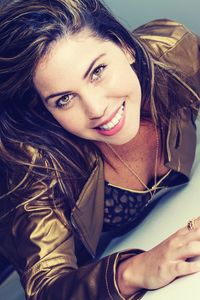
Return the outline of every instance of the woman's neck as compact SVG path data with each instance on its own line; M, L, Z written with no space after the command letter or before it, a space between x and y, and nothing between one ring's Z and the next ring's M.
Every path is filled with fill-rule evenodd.
M156 145L156 135L155 128L154 124L153 124L149 122L145 122L141 123L138 131L136 136L126 143L121 145L112 145L112 146L123 159L128 161L132 160L133 156L136 159L142 155L146 152L149 151L153 150L155 145ZM106 144L101 142L96 142L96 144L108 160L112 159L113 156L115 156L110 150Z

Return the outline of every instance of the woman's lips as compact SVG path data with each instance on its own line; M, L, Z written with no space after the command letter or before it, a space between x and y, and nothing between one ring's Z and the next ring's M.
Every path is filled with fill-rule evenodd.
M106 136L110 136L114 135L119 132L122 128L124 124L126 115L125 108L125 101L123 104L124 109L123 110L122 116L120 120L113 128L109 129L100 129L99 127L95 129L99 134ZM113 118L111 120L114 118L118 111L117 111L115 115L113 115ZM106 124L104 121L104 125ZM109 122L108 120L107 125ZM101 126L103 126L102 124Z
M95 125L95 129L100 129L98 128L110 122L118 112L123 104L125 103L123 102L121 106L112 114L110 118L104 121L96 126Z

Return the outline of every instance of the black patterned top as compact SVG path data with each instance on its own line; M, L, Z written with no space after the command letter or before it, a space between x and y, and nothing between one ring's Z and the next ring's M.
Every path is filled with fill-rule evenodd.
M142 214L148 205L151 198L151 195L148 190L146 191L136 191L122 188L111 184L105 181L105 195L104 218L104 222L103 231L109 231L115 229L133 222ZM163 188L171 186L180 184L178 173L172 170L171 170L157 181L157 188L155 192L156 193ZM152 182L149 182L148 186L153 186Z

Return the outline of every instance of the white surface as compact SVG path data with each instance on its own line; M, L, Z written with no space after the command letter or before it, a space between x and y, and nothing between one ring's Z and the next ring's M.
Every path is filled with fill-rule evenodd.
M198 129L197 133L198 139L198 143L196 153L196 157L192 171L192 175L190 183L187 186L177 190L163 197L163 198L160 202L138 227L133 230L122 237L114 239L109 245L104 254L104 255L129 248L138 248L148 250L159 243L181 227L185 226L188 220L194 217L200 216L200 121L198 121ZM200 299L200 273L187 276L178 279L171 283L167 286L158 290L147 292L143 298L145 300L175 300L179 299L183 300L194 299Z

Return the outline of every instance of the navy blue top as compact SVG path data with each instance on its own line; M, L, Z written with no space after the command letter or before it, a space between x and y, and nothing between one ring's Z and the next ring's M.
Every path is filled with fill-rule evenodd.
M150 192L148 190L142 191L137 191L126 189L113 185L106 181L105 182L105 195L104 218L104 222L103 231L109 231L129 224L133 222L141 216L148 205L150 200L152 200ZM180 173L170 170L169 172L157 180L157 188L154 195L159 191L164 188L178 185L182 183ZM148 184L149 188L153 186L153 178Z

